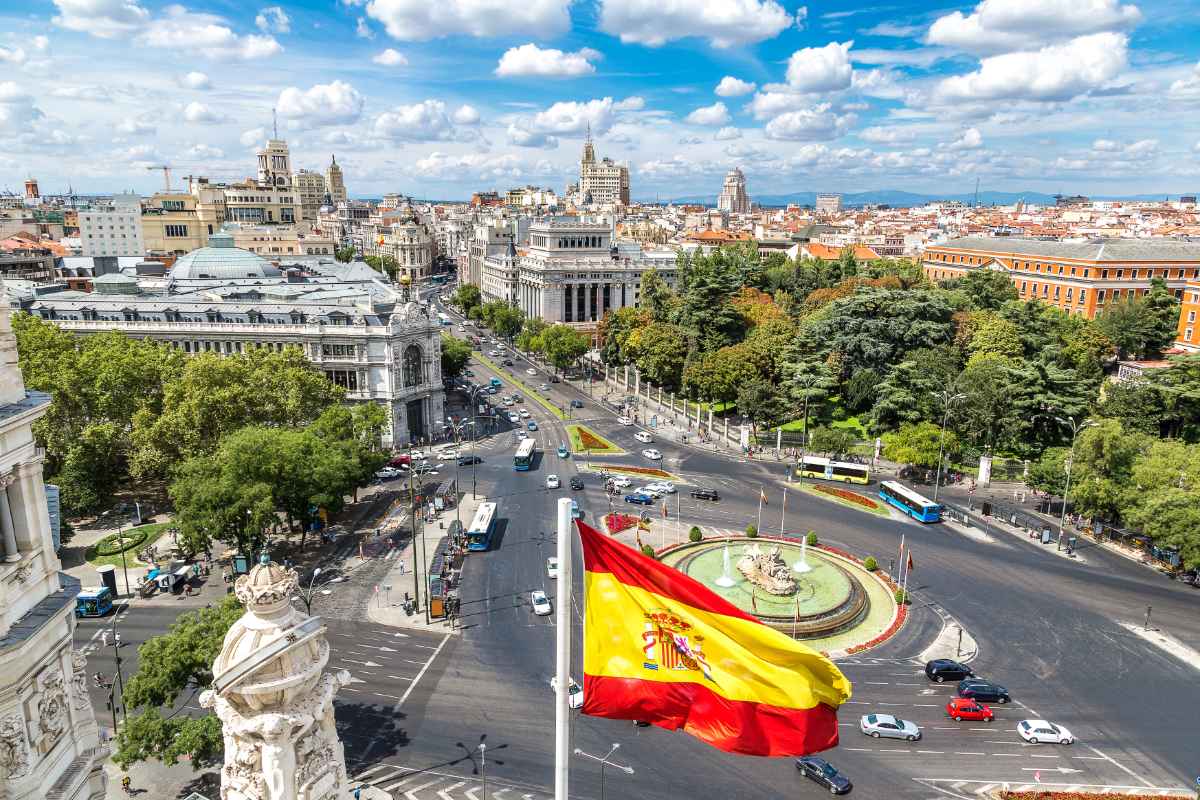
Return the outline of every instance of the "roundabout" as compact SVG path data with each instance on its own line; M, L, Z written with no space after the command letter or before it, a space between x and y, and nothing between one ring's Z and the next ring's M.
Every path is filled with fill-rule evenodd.
M775 629L828 653L862 650L866 644L878 644L885 633L895 631L899 611L891 590L881 579L850 558L792 540L736 537L724 537L681 544L658 555L661 561L694 578L742 610Z

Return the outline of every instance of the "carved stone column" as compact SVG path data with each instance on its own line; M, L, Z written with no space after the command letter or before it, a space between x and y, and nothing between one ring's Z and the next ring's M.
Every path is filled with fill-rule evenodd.
M0 534L3 538L4 560L10 563L20 561L21 557L18 550L15 532L8 495L8 486L14 482L15 478L11 473L0 477Z

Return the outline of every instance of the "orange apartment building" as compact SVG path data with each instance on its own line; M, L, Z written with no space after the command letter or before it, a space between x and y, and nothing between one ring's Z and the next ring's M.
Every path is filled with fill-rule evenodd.
M1153 277L1162 278L1180 299L1185 301L1185 310L1181 317L1181 339L1186 326L1194 334L1200 331L1200 325L1190 326L1183 322L1188 314L1185 293L1200 296L1200 243L1171 239L1109 239L1069 242L1011 237L964 237L927 248L922 260L923 269L929 280L936 281L958 278L972 270L985 269L1003 271L1009 275L1023 300L1040 299L1069 313L1094 318L1115 301L1148 293ZM1192 304L1191 312L1200 309L1200 298Z
M1188 283L1183 294L1176 346L1192 352L1200 352L1200 280L1193 280Z

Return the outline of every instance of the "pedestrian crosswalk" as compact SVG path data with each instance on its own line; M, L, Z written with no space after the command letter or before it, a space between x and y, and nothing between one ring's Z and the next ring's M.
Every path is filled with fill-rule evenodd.
M388 793L397 800L483 800L485 785L481 776L469 775L458 775L430 770L418 770L386 764L378 764L363 771L351 778L350 788L373 786ZM549 789L488 778L486 782L486 797L490 800L550 800L554 792Z
M917 779L917 782L926 786L938 793L931 800L947 796L971 800L980 797L990 797L999 790L1007 790L1014 793L1027 792L1050 791L1066 795L1073 792L1081 792L1119 796L1124 795L1175 797L1191 797L1195 794L1188 789L1164 787L1127 786L1053 782L1052 770L1046 769L1046 780L1002 782L994 781L944 779Z

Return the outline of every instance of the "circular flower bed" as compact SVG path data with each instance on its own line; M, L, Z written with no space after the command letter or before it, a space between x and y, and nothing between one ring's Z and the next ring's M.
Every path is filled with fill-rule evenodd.
M833 487L820 484L812 484L813 490L823 493L872 509L878 509L879 505L874 500L859 493L837 487Z
M116 555L134 548L142 544L148 538L148 532L141 529L135 528L124 532L111 534L98 541L94 547L97 555L102 556Z
M610 535L614 535L637 525L640 519L637 515L613 513L604 516L603 521L606 528Z

